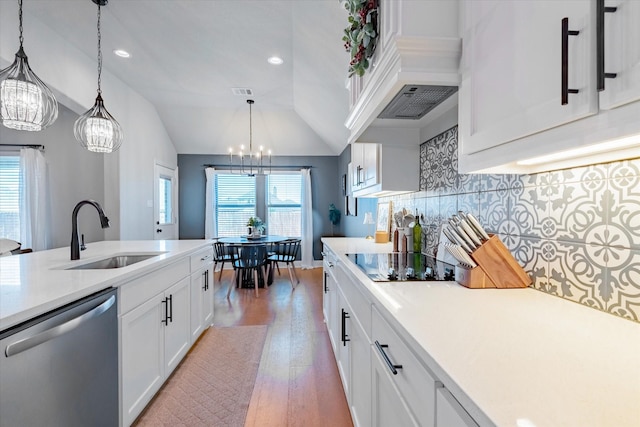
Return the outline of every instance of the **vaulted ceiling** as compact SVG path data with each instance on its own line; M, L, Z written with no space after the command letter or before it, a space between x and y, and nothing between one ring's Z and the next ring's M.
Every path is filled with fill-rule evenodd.
M154 104L178 152L196 154L225 154L231 146L249 142L249 108L245 100L253 98L253 144L266 146L281 155L337 155L347 146L348 132L344 125L348 112L348 93L345 87L349 55L343 49L341 38L347 15L339 0L298 0L280 1L258 0L111 0L102 10L102 34L103 66ZM33 15L90 57L96 57L96 5L90 0L24 0L25 13ZM231 88L247 88L253 90L253 96L235 96ZM125 49L131 53L131 59L122 59L111 53L115 49ZM270 65L266 59L275 54L284 60L283 65Z

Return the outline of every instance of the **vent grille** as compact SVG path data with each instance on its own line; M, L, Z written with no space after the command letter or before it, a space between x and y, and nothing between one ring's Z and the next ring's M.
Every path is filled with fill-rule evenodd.
M418 120L458 90L457 86L412 85L411 85L405 85L379 115L378 118L385 119L405 119Z
M241 96L253 96L253 92L252 89L246 88L232 88L232 91L234 95Z

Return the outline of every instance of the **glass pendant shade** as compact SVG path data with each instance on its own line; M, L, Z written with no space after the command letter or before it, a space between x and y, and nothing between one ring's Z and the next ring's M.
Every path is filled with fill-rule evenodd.
M39 131L49 126L58 118L58 105L53 93L36 75L29 66L26 54L21 46L16 54L13 64L7 68L0 71L0 120L5 127L17 130Z
M93 107L77 119L74 125L74 133L75 137L81 144L87 150L99 153L110 153L119 149L123 140L123 132L121 126L105 108L101 95L99 94Z

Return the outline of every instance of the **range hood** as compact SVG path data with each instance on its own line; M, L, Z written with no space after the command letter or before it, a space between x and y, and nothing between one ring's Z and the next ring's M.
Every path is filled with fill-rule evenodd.
M376 118L381 119L419 120L436 107L452 95L457 92L458 86L411 85L405 85Z
M430 113L434 114L437 109L457 92L460 81L459 66L462 48L462 43L460 37L405 37L396 35L389 40L381 52L377 52L370 70L362 77L352 76L346 85L351 93L352 107L344 125L351 131L348 143L357 142L362 133L371 126L411 127L422 128Z

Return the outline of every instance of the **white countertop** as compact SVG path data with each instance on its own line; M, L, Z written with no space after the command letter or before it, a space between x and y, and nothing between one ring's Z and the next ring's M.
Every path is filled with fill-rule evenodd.
M481 425L532 427L554 426L607 427L640 426L640 324L532 289L467 289L453 282L373 282L342 254L339 259L370 293L378 307L383 307L389 316L406 331L406 338L436 375ZM323 242L338 254L390 252L390 244L376 244L361 238L322 238Z
M155 241L108 241L89 243L86 250L80 253L81 260L70 261L70 248L68 247L13 256L0 257L0 331L88 295L106 288L119 285L163 266L166 262L186 255L212 243L207 240L159 240ZM164 252L164 254L121 268L97 270L67 270L63 269L118 254L149 253Z

